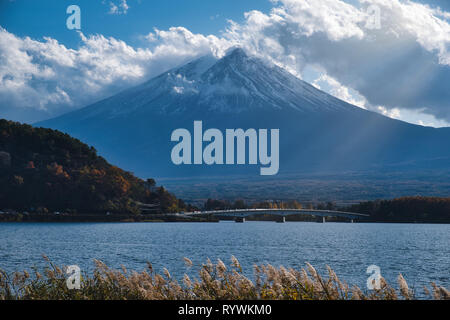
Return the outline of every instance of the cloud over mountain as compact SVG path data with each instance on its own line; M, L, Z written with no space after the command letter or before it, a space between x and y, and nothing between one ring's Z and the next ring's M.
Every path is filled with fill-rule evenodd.
M81 107L98 99L112 94L164 71L173 66L210 52L218 38L211 36L196 35L183 28L172 28L168 31L155 31L151 40L154 44L153 48L134 48L123 41L98 35L86 36L80 33L82 45L77 49L69 49L54 39L49 38L39 41L28 38L20 38L0 28L0 109L2 114L13 118L18 109L26 112L38 109L40 117L47 117L76 108ZM38 119L25 119L33 121Z
M277 63L303 78L311 77L311 69L317 84L326 82L331 93L350 102L387 114L414 114L419 122L421 116L450 122L450 91L448 85L450 78L450 13L411 1L389 0L359 0L358 4L336 0L277 0L271 12L252 11L245 13L245 21L240 24L230 21L229 27L220 36L195 34L182 27L174 27L167 30L156 30L144 36L140 48L134 47L121 40L95 35L86 36L80 32L81 44L77 49L69 49L54 39L46 38L42 41L18 37L4 29L0 29L0 112L5 116L29 121L38 120L80 107L134 85L168 69L210 52L220 57L230 47L239 45L263 58ZM374 27L368 24L378 11L381 25Z

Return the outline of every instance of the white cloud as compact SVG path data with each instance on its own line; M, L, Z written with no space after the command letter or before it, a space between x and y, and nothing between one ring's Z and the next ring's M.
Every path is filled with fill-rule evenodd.
M387 0L361 0L362 3L367 3L379 6L383 15L384 30L392 32L400 37L405 36L413 36L426 50L437 53L441 64L450 65L450 24L444 19L448 19L449 13L444 12L438 8L433 8L429 6L411 1Z
M127 14L129 7L127 0L121 0L118 2L109 1L109 9L108 13L116 15Z
M398 119L400 119L400 110L397 108L388 109L382 106L378 106L377 109L379 112L380 113L391 118Z
M422 111L424 110L412 110L395 108L389 109L378 105L377 110L378 112L386 116L391 118L405 121L411 123L424 126L435 127L449 127L450 123L444 120L438 119L432 115L427 114Z
M245 22L241 24L232 21L221 36L195 34L182 27L174 27L167 30L155 30L143 37L143 48L133 47L123 41L98 35L86 36L80 33L82 45L76 49L69 49L54 39L46 38L42 41L18 37L0 28L0 109L7 105L13 115L12 107L44 110L40 117L47 117L82 106L145 80L170 68L207 53L222 56L229 47L239 45L261 57L277 63L302 78L307 68L315 68L321 75L314 84L342 99L365 108L393 117L402 117L418 122L441 124L450 121L450 91L447 86L450 81L450 13L408 0L360 0L360 5L353 5L341 0L274 0L274 8L267 14L257 11L245 12ZM374 5L381 9L380 29L366 27L370 15L366 8ZM128 9L127 1L107 2L114 4L120 12L126 13Z
M14 109L35 110L40 110L40 116L30 112L31 118L25 121L38 120L78 108L131 86L137 84L170 68L209 53L218 54L222 52L223 40L213 36L194 34L184 28L172 28L167 31L156 30L148 38L153 39L148 48L134 48L123 41L98 35L86 36L80 33L82 44L77 50L69 49L54 39L46 38L42 41L18 37L1 28L0 30L0 110L4 116L14 117ZM25 113L20 110L18 113L22 118Z
M241 25L233 24L228 33L235 41L242 42L247 48L269 59L274 60L295 70L297 74L302 75L305 69L312 66L337 81L340 85L358 92L366 101L365 106L378 112L377 106L381 105L388 109L398 108L402 109L419 110L436 118L450 121L450 92L447 85L450 81L450 25L448 21L448 14L439 9L411 1L387 0L360 0L360 6L354 6L339 0L277 0L278 7L267 14L256 11L249 12L245 23ZM367 8L375 6L380 9L380 28L366 28L367 22L372 17ZM345 94L339 90L333 90L339 94Z
M325 74L323 74L313 82L312 85L319 89L325 91L342 100L361 108L366 109L366 104L367 102L364 97L360 96L357 92L350 93L351 89L341 84L335 79Z

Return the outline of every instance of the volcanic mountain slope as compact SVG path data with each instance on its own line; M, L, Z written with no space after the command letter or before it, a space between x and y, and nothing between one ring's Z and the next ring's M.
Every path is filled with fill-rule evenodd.
M236 49L220 59L207 56L166 72L141 85L126 90L116 95L74 112L37 124L66 132L94 146L112 162L143 177L193 177L206 176L210 177L230 175L259 176L259 166L250 165L230 166L221 165L209 166L188 165L176 166L171 162L171 150L176 143L170 141L171 133L177 128L185 128L193 132L193 121L203 120L203 129L217 128L223 131L230 128L280 129L280 175L307 172L338 172L344 170L370 170L381 171L387 168L394 168L421 170L427 168L448 169L450 156L450 128L438 129L414 125L392 119L351 105L319 90L283 69L248 55L241 49Z

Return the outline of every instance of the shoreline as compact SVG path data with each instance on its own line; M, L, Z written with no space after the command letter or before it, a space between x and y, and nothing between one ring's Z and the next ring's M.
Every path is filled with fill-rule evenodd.
M61 215L20 215L22 214L8 215L5 214L0 216L0 223L218 223L222 221L234 221L234 219L218 217L186 217L167 214L162 214L142 216L118 215L103 216L99 215L79 215L75 216ZM419 224L442 225L448 225L450 222L444 221L385 221L364 220L360 221L355 221L354 224L406 224ZM323 223L318 219L312 218L310 219L286 219L286 223L306 222L311 223ZM274 218L251 218L246 218L246 222L264 222L277 223L278 221ZM346 221L335 219L329 219L325 223L350 223Z
M49 222L62 223L93 223L97 222L104 223L122 223L126 222L131 223L154 222L166 222L170 223L177 222L183 222L187 223L198 222L219 222L219 220L213 217L209 218L195 217L184 217L172 215L157 214L149 216L141 215L137 216L129 215L92 215L94 214L86 215L40 215L29 215L18 214L14 215L4 215L0 216L0 223L16 222L25 223L29 222L34 223L42 222L43 223Z

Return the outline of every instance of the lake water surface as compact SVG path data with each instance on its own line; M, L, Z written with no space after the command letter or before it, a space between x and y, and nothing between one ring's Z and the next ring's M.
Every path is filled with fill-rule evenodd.
M148 260L158 272L165 266L173 276L181 278L184 273L193 273L184 265L183 257L188 257L197 265L209 258L214 261L219 258L229 264L231 255L236 256L249 276L253 274L252 265L266 263L278 266L301 268L307 261L323 272L327 265L331 266L341 279L364 288L368 276L366 272L367 267L374 264L380 267L382 275L391 283L396 285L396 278L399 273L403 274L410 286L417 289L417 295L421 295L423 286L433 281L450 289L450 225L402 224L287 223L281 224L270 222L248 222L241 224L230 222L215 223L69 223L65 224L51 223L0 223L0 268L10 272L25 269L35 266L42 267L46 265L41 254L45 254L57 265L78 265L85 271L90 272L93 268L93 259L100 259L111 267L118 268L123 265L130 269L140 271L144 269Z

